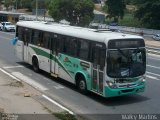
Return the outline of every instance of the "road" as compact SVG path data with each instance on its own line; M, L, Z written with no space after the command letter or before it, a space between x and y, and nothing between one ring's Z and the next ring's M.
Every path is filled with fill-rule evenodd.
M71 84L59 79L57 80L53 78L48 74L44 72L38 73L33 72L32 68L30 65L23 63L16 58L14 54L14 49L13 51L14 46L11 45L11 40L14 36L14 34L12 33L0 32L0 68L1 68L20 79L21 79L27 82L38 89L46 95L61 104L75 113L86 117L86 118L98 120L96 119L103 119L105 120L107 116L104 115L115 114L157 114L155 113L160 114L160 94L159 90L160 86L160 56L151 54L148 54L147 59L147 67L146 78L147 86L145 92L133 95L111 98L103 98L99 96L92 93L90 93L87 95L83 95L76 90L75 86Z

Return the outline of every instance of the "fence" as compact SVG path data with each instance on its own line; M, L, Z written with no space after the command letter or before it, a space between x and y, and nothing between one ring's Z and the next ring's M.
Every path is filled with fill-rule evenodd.
M105 24L93 23L92 22L91 27L93 25L94 26L98 26L98 28L101 28L106 29L104 28L111 29L116 29L127 32L140 33L152 35L155 34L160 34L160 30L151 29L139 28L133 27L119 26L110 26Z

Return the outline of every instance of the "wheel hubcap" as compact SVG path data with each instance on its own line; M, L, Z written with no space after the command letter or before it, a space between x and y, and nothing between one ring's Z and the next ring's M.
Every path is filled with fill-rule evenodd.
M81 80L79 84L81 90L84 90L85 88L85 82Z

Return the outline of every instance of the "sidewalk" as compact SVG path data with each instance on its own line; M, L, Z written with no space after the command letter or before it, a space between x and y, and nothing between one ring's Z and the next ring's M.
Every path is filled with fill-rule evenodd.
M10 120L9 118L11 118L11 120L58 120L59 119L54 116L53 116L51 111L44 106L39 102L34 99L35 96L41 96L41 93L33 88L27 84L22 82L22 83L15 80L14 80L0 71L0 120ZM57 109L59 109L58 107Z
M148 37L144 37L146 46L153 47L160 48L160 41L153 40L153 39Z

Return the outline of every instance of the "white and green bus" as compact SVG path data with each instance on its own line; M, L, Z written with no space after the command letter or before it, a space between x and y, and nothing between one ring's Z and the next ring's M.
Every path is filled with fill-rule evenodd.
M133 94L144 91L145 87L145 82L146 60L146 52L144 40L142 37L138 36L103 30L97 30L86 28L78 27L67 25L63 25L54 23L50 23L35 21L22 21L17 23L16 36L18 40L15 48L17 57L23 61L32 65L34 70L34 71L38 72L40 69L49 73L55 77L61 78L70 82L76 85L81 92L91 91L104 97L110 97L126 95Z

